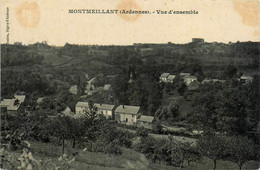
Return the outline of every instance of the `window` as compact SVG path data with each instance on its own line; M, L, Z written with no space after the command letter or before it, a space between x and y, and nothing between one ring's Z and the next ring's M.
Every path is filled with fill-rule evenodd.
M132 115L132 117L133 119L135 115Z
M128 118L126 118L126 122L128 122Z

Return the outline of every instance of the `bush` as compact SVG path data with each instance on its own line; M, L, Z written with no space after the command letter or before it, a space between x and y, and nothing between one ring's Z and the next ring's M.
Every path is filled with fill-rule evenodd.
M148 130L144 129L146 128L140 127L142 128L138 128L136 135L136 136L141 137L147 137L149 133Z
M114 155L118 155L122 154L122 150L121 149L118 145L118 142L114 141L110 143L110 145L109 143L105 149L105 153L113 154Z
M126 131L118 131L117 133L117 137L118 143L120 146L124 146L130 148L132 145L132 140L134 136L135 135L130 132Z
M190 143L182 143L175 140L174 140L170 135L169 140L165 139L155 139L149 136L147 137L142 137L140 143L136 144L134 148L138 151L144 154L149 158L155 163L157 160L166 162L170 164L171 165L178 167L182 167L184 166L185 160L188 164L191 162L195 162L200 160L200 155L196 148L190 145Z

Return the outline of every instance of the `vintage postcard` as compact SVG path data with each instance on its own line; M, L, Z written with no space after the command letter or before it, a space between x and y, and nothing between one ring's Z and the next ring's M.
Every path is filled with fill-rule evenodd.
M1 108L0 169L22 169L27 170L52 169L99 170L134 169L138 170L185 169L203 170L212 169L259 169L260 129L259 81L260 43L260 0L103 0L1 0Z

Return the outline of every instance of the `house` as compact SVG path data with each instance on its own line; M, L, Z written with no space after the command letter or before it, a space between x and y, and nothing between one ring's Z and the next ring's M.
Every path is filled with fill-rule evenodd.
M70 87L69 91L72 95L73 94L77 95L78 90L77 85L74 85Z
M108 119L113 117L113 110L115 106L116 105L104 104L100 104L94 103L94 106L97 107L98 111L98 114L102 114Z
M119 123L125 124L127 125L131 125L136 124L137 120L137 118L140 108L139 106L122 105L118 106L115 110L115 120Z
M247 84L252 83L253 79L254 78L250 76L246 76L244 75L240 77L240 82L244 84Z
M199 89L200 85L200 84L197 80L192 82L191 82L188 87L187 87L189 91L195 91Z
M66 116L71 116L72 118L75 114L75 113L71 111L71 109L67 106L65 110L61 112L62 114Z
M180 73L180 77L182 78L187 77L192 75L189 73Z
M162 73L159 79L160 79L160 82L167 82L167 79L170 74L171 73Z
M186 85L189 86L190 83L194 81L197 81L197 77L193 76L184 76L183 78Z
M4 113L6 113L10 115L15 115L19 112L23 111L24 109L23 104L25 100L26 95L14 95L14 98L10 99L3 99L0 104L1 108L1 112Z
M44 99L44 97L41 97L37 99L36 102L38 105L42 103Z
M103 89L106 91L112 90L111 89L111 84L105 84Z
M169 75L167 78L167 82L172 83L176 76L174 75Z
M150 129L152 128L151 125L154 119L154 117L152 116L148 116L140 115L142 116L138 119L137 120L137 126L140 127L144 127Z
M224 83L227 81L223 80L216 79L207 78L205 79L200 83L203 84L207 84L211 82L215 83L216 82Z
M103 114L106 118L112 118L113 115L112 114L113 110L115 106L115 105L106 104L102 104L94 103L94 107L98 108L97 109L97 113L99 114ZM87 102L78 102L76 105L75 109L76 111L76 115L83 115L89 108L89 103Z

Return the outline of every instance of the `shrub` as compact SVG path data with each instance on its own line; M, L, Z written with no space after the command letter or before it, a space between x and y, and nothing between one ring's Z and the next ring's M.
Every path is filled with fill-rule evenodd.
M143 137L147 137L149 133L148 130L144 129L146 128L140 127L142 128L138 128L136 135L136 136Z
M118 155L122 154L122 150L121 149L118 145L118 142L114 141L112 142L106 146L105 151L105 153L113 154L114 155Z

